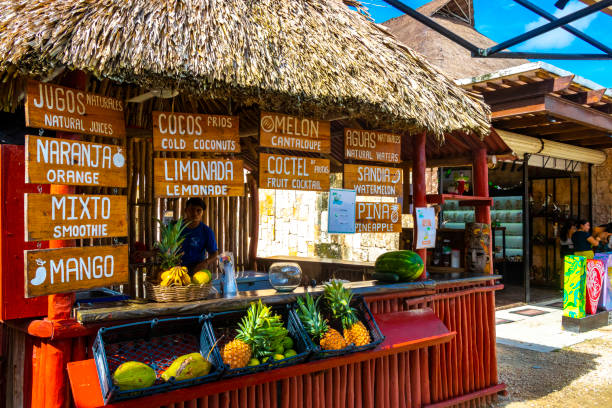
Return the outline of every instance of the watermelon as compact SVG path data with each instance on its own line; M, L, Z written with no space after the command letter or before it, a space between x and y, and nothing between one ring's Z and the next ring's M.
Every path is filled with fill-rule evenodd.
M413 281L418 279L424 271L424 264L422 258L414 252L409 250L401 250L397 251L393 251L382 254L376 259L375 266L376 273L389 274L394 274L398 275L400 281Z

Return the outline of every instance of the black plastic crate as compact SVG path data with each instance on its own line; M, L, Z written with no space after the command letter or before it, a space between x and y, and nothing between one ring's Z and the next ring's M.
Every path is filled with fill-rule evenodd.
M218 352L213 351L207 359L213 364L209 375L176 382L173 378L166 382L161 377L161 373L168 368L175 359L186 354L199 352L206 358L210 349L207 339L201 341L207 331L207 321L202 317L182 317L180 318L159 319L99 329L93 347L93 352L103 397L105 404L110 402L145 396L174 389L217 380L222 375L223 365ZM136 390L122 391L112 383L112 375L118 366L127 361L139 361L152 367L156 371L157 381L150 387Z
M310 358L314 360L338 356L374 348L382 342L384 338L365 300L360 296L353 296L351 306L356 309L357 317L365 326L369 332L372 341L369 344L358 347L352 344L345 348L338 350L325 350L321 349L320 345L314 343L304 327L297 312L298 307L297 303L292 305L291 317L300 327L305 336L307 343L312 350ZM324 298L319 304L322 317L328 320L329 326L335 329L342 334L342 326L339 320L332 318L331 312L325 304Z
M302 330L290 316L291 311L289 305L271 305L273 313L280 315L293 341L297 355L281 360L273 360L270 358L267 362L254 366L232 369L228 365L224 364L224 368L223 377L227 378L232 377L260 372L266 370L289 366L301 363L309 357L311 350L308 345L307 341ZM215 313L208 316L208 341L207 346L214 344L220 339L216 345L215 349L221 360L221 351L226 344L234 339L238 324L245 315L246 317L247 309Z

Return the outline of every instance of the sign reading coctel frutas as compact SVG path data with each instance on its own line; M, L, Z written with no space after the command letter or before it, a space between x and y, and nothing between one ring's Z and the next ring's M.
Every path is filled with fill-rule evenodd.
M275 113L261 112L260 123L260 146L286 150L293 150L320 153L331 153L330 132L330 122Z
M396 233L402 231L401 216L401 204L397 203L379 202L357 202L355 215L356 221L356 233Z
M153 111L153 147L155 151L215 152L226 153L235 153L240 152L239 131L239 116L232 116Z
M24 251L25 277L25 285L26 297L31 297L70 292L112 285L128 283L128 245L118 245L116 246L75 247L66 248Z
M27 86L27 94L25 108L26 126L54 130L116 138L124 138L126 134L124 116L124 102L118 99L99 95L57 85L29 80Z
M26 135L25 139L26 149L26 183L32 183L119 187L127 187L127 179L124 150L122 146L76 141L64 139L41 137Z
M260 153L260 159L259 172L260 188L267 189L299 190L312 191L329 191L330 185L330 161L326 159L281 155Z
M397 168L367 165L345 164L343 181L344 183L344 188L356 190L357 195L378 196L400 196L403 194L402 185L402 168Z
M378 132L370 130L352 129L344 129L345 157L347 159L393 163L400 163L401 143L401 139L400 135L389 133Z

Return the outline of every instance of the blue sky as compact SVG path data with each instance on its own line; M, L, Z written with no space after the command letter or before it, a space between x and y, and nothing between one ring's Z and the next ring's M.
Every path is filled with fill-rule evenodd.
M545 23L545 20L511 0L474 0L476 29L483 34L495 41L500 42L525 32ZM596 53L601 52L590 45L561 29L556 29L510 49L514 51L581 53ZM567 61L555 60L546 62L591 80L602 86L612 88L612 61ZM575 27L612 48L612 40L611 35L612 17L600 12L595 15L588 16L573 23ZM377 23L403 14L381 0L362 0ZM558 17L586 6L577 0L571 0L562 12L554 7L555 0L532 0L533 3ZM428 0L401 0L407 5L415 8L429 2Z

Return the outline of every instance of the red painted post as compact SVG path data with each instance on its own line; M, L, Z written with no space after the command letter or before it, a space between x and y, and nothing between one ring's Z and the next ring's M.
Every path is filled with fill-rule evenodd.
M427 207L426 196L426 133L424 132L412 136L412 179L413 191L412 195L414 227L413 230L413 250L422 258L425 265L427 265L426 249L416 249L417 236L416 221L416 207ZM419 280L427 280L427 268L421 276Z
M474 193L476 196L489 197L488 180L487 152L485 147L473 151L473 167ZM491 226L491 215L489 206L481 205L475 207L475 221L479 223L485 223ZM493 261L494 253L492 252L494 236L491 229L491 234L489 248L490 260L489 273L493 275Z

